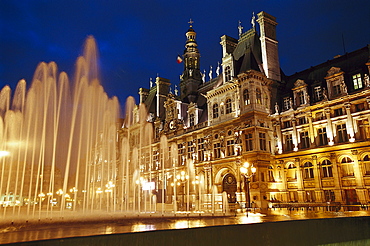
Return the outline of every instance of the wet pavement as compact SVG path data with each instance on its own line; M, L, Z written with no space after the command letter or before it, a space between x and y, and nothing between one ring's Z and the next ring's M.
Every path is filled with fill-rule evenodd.
M87 217L78 217L74 216L69 218L59 219L22 222L23 221L3 222L0 226L0 244L62 238L84 236L112 234L161 230L181 229L225 225L245 224L269 222L279 221L342 217L361 216L370 216L370 211L366 210L362 211L349 211L345 212L341 211L338 212L298 210L292 211L285 209L268 210L264 213L257 212L241 213L227 215L187 214L169 214L165 215L157 214L146 214L132 215L114 214L109 217L96 215Z

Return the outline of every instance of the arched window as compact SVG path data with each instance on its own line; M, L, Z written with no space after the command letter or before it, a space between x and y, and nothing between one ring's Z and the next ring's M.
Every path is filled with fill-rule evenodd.
M245 89L243 92L243 96L244 104L246 105L250 104L250 98L248 89Z
M325 160L321 163L322 176L325 178L326 177L333 177L332 166L332 162L331 164L330 160L327 159Z
M230 66L227 66L225 69L224 74L225 72L225 82L232 80L231 79L231 71Z
M216 102L213 106L213 117L214 119L219 117L219 108L217 103Z
M314 171L313 167L314 168L312 163L310 162L306 162L304 165L303 171L304 177L304 179L313 179L314 177Z
M226 114L230 114L232 111L232 104L231 99L227 99L226 102Z
M297 179L297 170L295 165L293 164L289 164L287 171L287 179L288 181L292 181Z
M348 157L344 157L341 162L341 166L342 174L344 177L347 176L354 176L353 161L353 160Z
M261 91L258 87L256 90L256 103L258 104L262 104L262 96Z
M370 160L369 155L366 155L363 159L363 163L365 175L370 175Z

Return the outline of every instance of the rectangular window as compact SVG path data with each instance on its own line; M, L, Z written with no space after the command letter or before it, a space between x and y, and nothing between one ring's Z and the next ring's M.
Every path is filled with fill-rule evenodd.
M343 115L343 108L336 108L338 109L334 109L334 117L340 116Z
M245 136L245 145L246 151L252 151L253 149L253 142L252 133L246 133Z
M182 166L185 165L185 148L184 144L178 144L178 166Z
M306 117L302 117L298 118L298 121L299 125L302 125L307 123L307 121Z
M325 126L324 128L319 128L318 130L319 144L320 146L327 145L328 143L327 135Z
M192 159L195 148L193 142L194 141L188 141L187 152L188 159Z
M319 112L315 114L315 120L318 121L325 119L324 118L324 116L322 112Z
M231 156L235 155L234 148L234 140L228 140L227 143L227 147L226 145L227 149L227 156Z
M266 134L264 133L259 133L260 151L261 150L267 151L265 150L267 150L266 147Z
M339 124L341 125L337 125L337 129L338 141L340 143L344 142L348 142L348 135L346 129L346 124Z
M221 146L220 142L216 143L214 145L214 158L220 158L221 156Z
M360 73L352 76L353 84L355 90L363 88L362 79L361 80L361 75Z
M283 97L283 110L287 110L290 109L290 98L289 97L285 97L284 99Z
M358 103L360 104L355 104L355 108L356 112L359 112L365 110L365 107L363 103Z
M334 202L335 200L335 194L333 190L324 190L324 195L326 203L327 202Z
M301 91L297 93L298 105L301 105L305 103L304 93L305 92Z
M322 90L321 86L318 86L314 87L313 94L314 92L314 99L315 101L319 101L322 100Z
M338 85L334 85L333 88L333 95L335 96L341 94L341 87L339 83Z
M293 143L292 134L287 134L285 137L286 142L285 146L285 150L288 151L292 151L293 149Z
M309 148L310 146L310 141L308 131L305 131L300 133L301 143L301 147L302 149Z
M205 148L204 144L204 140L205 139L202 138L198 139L198 160L200 161L204 161L204 152Z
M291 126L291 121L284 121L283 124L284 130L286 128L290 128Z

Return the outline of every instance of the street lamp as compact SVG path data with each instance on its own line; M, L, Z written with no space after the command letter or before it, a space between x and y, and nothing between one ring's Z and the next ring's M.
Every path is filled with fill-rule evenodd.
M256 172L256 167L254 167L252 163L251 167L250 164L247 162L246 162L240 167L240 171L243 176L244 176L245 184L245 190L246 202L247 208L250 208L250 179Z

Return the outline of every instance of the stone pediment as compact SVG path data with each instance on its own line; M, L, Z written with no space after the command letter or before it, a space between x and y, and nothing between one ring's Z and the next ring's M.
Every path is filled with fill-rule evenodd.
M337 74L342 73L342 72L341 68L337 67L331 67L327 72L327 77L329 77Z
M304 80L299 79L294 83L294 87L293 90L300 89L298 88L306 87L307 85L304 81Z

